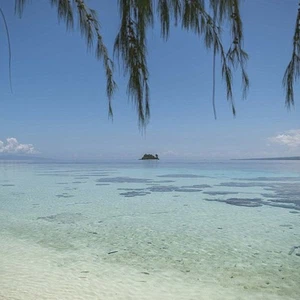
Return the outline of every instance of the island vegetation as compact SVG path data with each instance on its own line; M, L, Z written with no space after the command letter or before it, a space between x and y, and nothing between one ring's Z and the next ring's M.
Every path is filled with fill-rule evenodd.
M144 154L142 158L139 160L159 160L159 158L157 154L154 155L150 154Z

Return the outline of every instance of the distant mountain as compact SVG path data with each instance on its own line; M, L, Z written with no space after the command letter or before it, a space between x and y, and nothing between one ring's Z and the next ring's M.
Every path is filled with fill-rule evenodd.
M32 155L24 155L6 154L0 154L0 162L1 160L10 161L45 161L52 161L52 159L41 157L36 156Z
M239 159L232 159L235 160L300 160L300 156L295 156L293 157L282 157L266 158L255 158Z

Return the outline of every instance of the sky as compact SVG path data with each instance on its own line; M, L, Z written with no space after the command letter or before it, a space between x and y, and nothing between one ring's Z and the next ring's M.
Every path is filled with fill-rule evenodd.
M0 71L0 155L9 153L36 155L49 158L85 160L134 159L141 157L145 153L156 153L164 160L192 160L287 156L300 155L300 126L299 109L300 81L295 86L295 107L288 111L285 106L285 95L282 86L282 78L292 52L292 39L298 5L297 0L260 0L242 1L241 13L244 24L244 47L250 56L247 68L250 79L250 89L247 99L243 100L238 71L234 78L234 97L237 115L233 117L226 96L225 86L221 79L219 64L217 68L217 79L216 102L218 119L214 119L211 102L212 86L212 53L206 50L200 38L172 26L169 40L165 42L161 38L159 23L155 24L148 37L148 58L151 105L151 119L144 133L139 130L136 111L126 92L127 78L123 78L123 72L117 66L115 74L118 88L113 100L114 120L108 118L105 78L102 63L96 60L93 53L87 51L85 42L78 31L67 31L63 22L58 21L55 8L51 7L49 0L29 1L21 19L14 14L14 1L1 0L0 5L6 17L10 33L12 53L12 78L13 92L10 91L8 76L8 48L3 24L1 24ZM119 27L119 13L116 1L106 0L100 1L90 0L88 5L98 11L103 37L111 56L115 37Z

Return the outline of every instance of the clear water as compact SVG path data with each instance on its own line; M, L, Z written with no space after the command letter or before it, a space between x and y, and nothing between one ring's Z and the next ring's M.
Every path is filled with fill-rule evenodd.
M198 299L300 299L300 162L248 161L185 163L144 162L140 161L135 163L111 164L28 164L13 162L0 163L0 299L139 299Z

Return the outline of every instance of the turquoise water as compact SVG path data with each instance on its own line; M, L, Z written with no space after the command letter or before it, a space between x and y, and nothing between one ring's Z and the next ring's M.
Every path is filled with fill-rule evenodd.
M15 162L0 163L0 299L198 299L299 299L300 289L300 162L248 161L185 163L170 163L146 161L140 161L135 163L61 164L27 164Z

